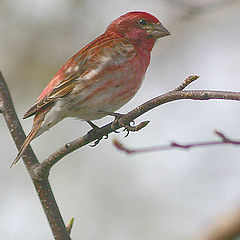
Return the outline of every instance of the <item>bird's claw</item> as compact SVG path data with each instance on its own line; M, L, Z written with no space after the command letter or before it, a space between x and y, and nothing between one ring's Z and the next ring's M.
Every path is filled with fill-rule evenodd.
M111 112L100 110L98 110L98 111L107 115L114 116L115 118L111 125L111 129L116 133L120 133L119 132L115 130L120 127L122 127L125 129L122 131L126 131L127 132L125 136L124 135L125 139L129 134L131 132L135 132L140 130L146 126L150 121L144 121L140 123L137 125L135 125L135 121L133 119L131 122L125 123L121 121L121 118L126 114L114 113L116 112ZM102 138L98 140L94 143L94 147L95 146L99 143ZM129 124L133 123L132 124L132 125Z
M101 138L97 139L97 140L92 143L94 144L90 144L90 147L94 147L98 145L103 138Z
M129 135L130 131L125 127L123 131L126 131L127 132L125 136L123 137L125 138Z
M124 130L122 130L127 132L125 136L124 135L125 139L129 134L131 132L135 132L140 130L146 126L150 121L144 121L140 123L137 125L135 125L135 121L133 119L132 121L128 123L124 123L120 121L121 119L125 114L115 113L109 113L107 114L115 117L115 120L112 122L111 127L114 132L119 133L115 130L116 128L115 126L117 125L124 128ZM133 123L132 124L132 125L129 124Z
M90 143L90 147L94 147L98 145L102 138L100 139L98 139L91 144Z
M118 121L124 114L117 113L115 112L111 112L102 110L98 110L98 112L103 113L107 115L115 117L115 120L112 122L111 127L113 131L113 132L118 133L120 133L115 129L115 125L119 122Z
M90 147L94 147L98 145L102 139L108 139L108 135L106 135L102 136L102 137L97 139L97 140L92 143L94 144L90 144Z
M103 137L104 139L108 139L108 135L104 135Z
M131 131L137 131L139 130L134 130L136 126L134 128L135 122L133 119L129 124L125 125L124 126L123 132L126 131L127 132L125 136L123 137L126 138L128 136ZM132 122L132 126L130 125Z

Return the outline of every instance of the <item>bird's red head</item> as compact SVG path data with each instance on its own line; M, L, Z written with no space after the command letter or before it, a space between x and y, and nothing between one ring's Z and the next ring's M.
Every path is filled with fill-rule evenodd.
M115 33L129 40L133 41L137 41L137 42L142 40L151 38L154 40L165 36L170 35L169 31L163 26L157 18L150 14L145 12L135 11L134 12L130 12L121 16L112 22L108 27L106 31L106 33L111 32L111 33Z

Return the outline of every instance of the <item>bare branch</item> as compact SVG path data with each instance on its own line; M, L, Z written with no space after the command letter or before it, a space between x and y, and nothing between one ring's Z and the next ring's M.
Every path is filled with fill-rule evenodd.
M145 121L135 126L131 126L129 125L133 120L154 108L163 104L174 101L185 99L200 100L219 99L240 101L240 93L238 92L199 90L182 90L187 86L198 78L198 76L191 76L175 89L152 99L137 107L128 113L119 117L116 121L110 123L100 128L97 128L89 132L84 136L69 143L59 149L52 154L40 164L39 163L30 147L28 147L23 157L24 161L35 187L47 217L53 233L56 240L69 240L70 238L69 233L72 227L72 221L68 224L66 229L58 208L48 181L48 173L52 166L65 156L74 151L94 141L98 141L109 134L122 127L125 127L129 131L138 131L147 125L149 121ZM15 112L10 95L3 77L0 72L0 109L4 116L16 145L19 149L24 141L25 136ZM185 145L174 142L169 145L161 146L159 147L163 150L177 148L187 149L193 147L210 145L231 144L239 145L239 141L233 141L220 132L216 132L217 136L221 138L220 141L197 143ZM128 149L115 140L115 144L118 148L130 153L152 151L156 148L135 150ZM114 129L111 127L114 122Z
M196 80L199 76L191 76L175 89L164 94L154 98L146 102L127 113L118 118L118 120L110 123L104 126L88 133L82 137L71 142L67 144L60 148L52 154L39 165L36 169L35 173L40 175L44 172L49 172L50 168L65 156L78 149L94 141L101 139L109 134L122 127L127 125L135 119L140 116L154 108L166 103L174 101L186 99L197 100L221 99L224 100L233 100L240 101L240 92L222 91L198 90L181 90L183 89L192 82ZM162 146L163 150L169 149L169 146ZM138 124L138 126L146 125L146 120L145 122ZM114 122L114 129L111 127Z
M20 149L21 146L26 136L25 135L22 128L20 123L16 115L16 114L12 101L12 99L5 81L1 72L0 73L0 107L1 111L3 114L7 124L10 133L18 149ZM23 157L24 162L29 171L31 168L29 167L33 165L39 163L36 158L31 148L29 147L28 147Z
M33 170L39 163L35 155L29 145L23 157L24 163L28 171L40 200L43 208L48 219L51 229L56 240L70 240L70 238L67 229L66 229L63 221L47 178L49 174L44 174L39 177L35 175ZM1 109L10 132L15 143L19 150L25 138L25 135L16 114L9 91L5 81L0 71L0 103Z
M200 142L188 144L180 144L176 142L172 142L169 144L158 146L153 147L149 147L134 149L124 146L121 142L116 139L113 140L113 144L117 149L126 153L129 154L145 153L152 152L167 150L182 149L190 149L198 147L203 147L221 145L227 144L234 145L240 145L240 141L233 140L227 137L222 133L218 131L215 131L215 133L219 138L220 136L220 140L216 141L212 141Z

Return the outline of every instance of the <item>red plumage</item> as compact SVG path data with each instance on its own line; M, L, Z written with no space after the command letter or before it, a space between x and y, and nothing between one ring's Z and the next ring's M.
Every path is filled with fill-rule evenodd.
M16 164L33 138L43 133L65 117L76 117L87 121L101 118L106 115L98 110L114 112L130 100L135 94L141 85L150 60L150 53L156 39L171 34L162 25L157 18L145 12L130 12L113 21L108 27L104 33L87 45L70 59L66 64L62 66L42 92L35 103L23 117L26 118L35 115L32 129L23 144L15 160L12 165Z

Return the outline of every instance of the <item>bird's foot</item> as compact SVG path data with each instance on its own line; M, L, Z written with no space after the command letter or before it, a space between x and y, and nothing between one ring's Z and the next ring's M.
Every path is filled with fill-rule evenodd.
M111 125L112 130L116 133L120 133L117 131L116 130L116 126L115 128L117 121L118 123L118 121L124 114L117 113L115 112L111 112L102 110L98 110L98 112L103 113L107 115L115 117L115 119Z
M104 111L100 110L98 111L101 112L111 116L114 116L115 118L116 119L112 122L111 127L114 132L119 133L116 130L117 127L122 127L125 129L122 131L126 131L127 132L125 136L126 137L128 136L130 132L135 132L140 130L146 126L150 121L144 121L137 125L136 126L134 121L133 121L126 123L121 121L121 118L126 114L122 114L113 112ZM133 123L132 125L130 124Z

